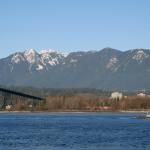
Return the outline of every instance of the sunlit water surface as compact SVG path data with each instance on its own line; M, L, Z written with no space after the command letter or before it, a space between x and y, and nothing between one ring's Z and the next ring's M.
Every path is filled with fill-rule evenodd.
M143 115L145 115L141 113L0 113L0 150L63 150L150 150L150 120L146 119L135 118Z

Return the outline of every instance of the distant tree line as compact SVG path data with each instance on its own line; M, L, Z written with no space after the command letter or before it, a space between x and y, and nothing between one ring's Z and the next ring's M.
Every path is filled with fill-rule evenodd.
M0 106L12 105L10 106L12 106L10 110L18 110L20 111L24 110L28 111L117 111L126 110L124 111L131 110L150 110L150 97L142 97L132 96L132 94L120 100L115 100L110 98L111 92L109 91L105 91L97 89L73 89L75 88L69 89L40 89L29 87L9 87L9 89L25 93L36 96L43 97L46 99L43 101L35 101L21 97L16 96L5 93L5 95L0 95ZM4 110L6 108L0 107ZM4 98L5 99L5 103L7 104L4 104Z
M27 87L17 87L12 86L10 87L4 87L15 91L26 93L31 95L44 97L51 96L67 96L82 95L86 95L90 94L91 95L106 96L106 97L110 96L111 92L111 91L104 90L91 88L60 88L62 89L56 88L57 89L53 88L43 88Z

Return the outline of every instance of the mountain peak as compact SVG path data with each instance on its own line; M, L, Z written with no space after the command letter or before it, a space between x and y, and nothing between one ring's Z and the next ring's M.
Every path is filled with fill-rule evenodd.
M140 63L142 63L143 60L149 57L149 55L145 53L143 49L138 49L137 51L136 49L136 54L131 58L139 62Z
M24 52L24 56L28 62L34 64L32 63L36 63L39 59L38 53L33 49L28 49Z
M26 61L25 60L21 53L16 53L12 55L11 61L13 64L17 64L22 61Z
M101 50L102 51L106 51L117 50L115 49L110 47L106 47Z
M46 55L46 56L52 53L54 53L60 55L64 57L67 57L68 55L68 53L59 51L57 50L49 49L47 50L42 50L38 53L41 55Z
M122 52L119 50L108 47L105 47L107 48L103 48L103 49L99 51L102 52L107 52L105 53L110 52Z
M44 54L57 52L57 51L50 49L46 50L46 49L42 50L38 53L40 54Z
M24 52L25 56L26 55L37 53L36 52L35 50L31 48L32 49L26 49Z

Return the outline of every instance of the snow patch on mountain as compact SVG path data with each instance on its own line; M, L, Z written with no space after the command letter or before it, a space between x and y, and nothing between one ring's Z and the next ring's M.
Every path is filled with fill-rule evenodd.
M114 70L115 65L118 61L119 60L115 57L114 57L110 59L106 67L108 69Z
M16 64L17 64L22 61L26 61L25 60L24 58L21 54L17 53L13 55L11 59L11 63Z
M41 50L39 53L40 55L44 55L53 54L51 53L55 54L60 55L64 57L67 57L69 53L65 52L61 52L56 50L49 49L47 50Z
M58 64L58 60L55 58L51 60L48 62L51 66L57 65Z
M9 64L10 72L12 73L14 69L13 65L11 64Z
M50 51L43 51L40 53L41 59L41 61L43 65L47 65L52 58L49 52Z
M73 59L73 57L70 61L70 63L75 63L79 61L77 59Z
M59 64L59 60L63 58L64 56L62 54L52 50L42 50L40 53L41 60L42 64L46 66L46 65L50 65L53 66Z
M29 49L24 52L24 56L29 63L32 64L38 63L40 59L39 56L39 55L36 51L32 49Z
M64 59L69 55L66 53L64 53L57 51L49 49L47 50L43 50L40 52L39 53L37 52L33 49L28 49L26 50L22 53L16 53L12 55L11 60L11 65L20 63L21 61L23 62L27 62L29 66L29 71L31 71L34 66L36 70L41 70L45 68L45 66L47 70L50 67L48 66L53 66L57 65L61 63L63 63Z
M43 70L45 68L40 64L39 63L36 69L37 70Z
M144 59L148 58L150 56L143 51L144 50L140 50L138 51L137 52L132 58L133 59L140 63L142 63Z

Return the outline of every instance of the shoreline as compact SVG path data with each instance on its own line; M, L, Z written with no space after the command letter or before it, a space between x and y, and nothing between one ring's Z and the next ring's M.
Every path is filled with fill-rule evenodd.
M131 110L123 111L125 110L113 111L84 111L80 110L82 111L0 111L0 113L105 113L103 112L108 113L146 113L150 111L150 110Z

